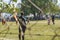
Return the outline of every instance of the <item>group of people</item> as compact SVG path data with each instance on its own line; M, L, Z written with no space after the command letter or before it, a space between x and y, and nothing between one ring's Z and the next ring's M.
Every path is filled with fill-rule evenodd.
M24 13L25 12L21 12L21 16L17 16L17 11L16 10L12 11L14 12L13 17L15 18L16 22L17 25L19 22L19 40L23 40L24 40L24 36L26 29L26 23L27 25L26 21L29 22L29 20L25 18ZM48 25L50 25L50 20L52 19L52 23L55 24L55 16L53 14L52 16L48 15L47 20L48 18ZM4 25L6 23L5 19L2 19L2 24ZM50 18L51 16L52 18ZM22 30L22 34L21 32ZM21 39L21 38L22 38L23 39Z
M24 36L26 29L26 23L27 25L26 21L29 22L29 20L25 18L24 13L25 12L21 12L21 16L17 16L17 11L15 10L12 12L14 13L13 16L16 22L16 24L19 24L19 36L18 34L19 40L24 40ZM2 20L2 25L5 25L6 23L6 22L5 18L2 18L1 14L0 16ZM0 13L2 13L1 11Z
M54 25L55 23L55 15L53 13L50 17L50 15L47 15L48 25L50 25L51 20Z

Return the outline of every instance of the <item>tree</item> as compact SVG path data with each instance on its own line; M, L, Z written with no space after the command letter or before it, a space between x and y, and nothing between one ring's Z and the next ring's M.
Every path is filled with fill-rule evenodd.
M56 2L55 4L51 1L53 0L22 0L21 6L21 11L22 10L26 13L24 14L35 13L37 12L38 14L40 10L41 13L46 13L50 11L51 12L57 12L59 10L58 6L56 4L55 6ZM11 13L12 13L12 11L10 11L14 9L15 8L11 8L9 6L11 5L7 4L10 5L2 11L5 11L3 12L7 11ZM17 0L12 0L12 1L17 2ZM17 9L18 9L19 12L20 10L20 9L16 8ZM11 1L9 2L10 4ZM57 7L58 9L56 9ZM7 9L9 9L11 10L9 10Z
M19 12L21 10L19 8L15 8L14 4L10 4L11 2L12 1L17 2L17 0L10 0L9 4L7 4L1 1L2 3L0 6L0 7L2 10L2 12L13 13L14 8L15 9Z
M12 0L15 2L17 2L17 0Z
M41 12L43 11L44 13L46 13L50 11L52 12L52 9L53 9L58 6L54 6L54 5L56 5L57 2L55 4L52 2L52 0L22 0L22 3L24 3L25 5L29 5L30 7L29 9L31 13L33 11L33 12L38 12L40 10ZM25 10L27 10L27 8L23 6L22 6L22 9L24 9L25 12L27 12ZM53 7L53 8L50 7ZM41 11L41 10L43 10ZM53 6L52 5L53 5ZM25 8L25 9L24 8ZM38 11L37 11L38 10Z
M47 12L51 13L55 13L58 12L59 8L56 4L57 4L57 1L52 2L54 1L52 0L22 0L22 2L24 5L23 7L23 4L21 9L25 12L25 14L33 13L35 17L35 13L37 12L39 17L43 15L44 14L49 13ZM29 7L27 7L28 4ZM57 9L56 10L56 8L57 8Z

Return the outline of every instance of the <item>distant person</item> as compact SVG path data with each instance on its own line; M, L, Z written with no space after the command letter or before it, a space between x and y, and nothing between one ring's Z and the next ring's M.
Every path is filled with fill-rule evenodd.
M4 19L2 19L2 25L6 24L6 20Z
M2 11L0 11L0 16L2 21L2 25L5 25L6 24L6 20L5 19L2 15Z
M56 15L52 14L52 23L55 24L55 16Z
M51 21L50 15L47 15L48 25L50 25L50 19Z

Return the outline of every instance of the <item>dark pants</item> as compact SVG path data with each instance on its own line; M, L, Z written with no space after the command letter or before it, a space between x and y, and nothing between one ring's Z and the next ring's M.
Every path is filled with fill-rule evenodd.
M19 26L19 40L21 40L21 30Z
M55 24L55 20L53 19L52 18L52 23Z
M26 26L21 26L23 34L25 34L26 28ZM19 40L21 40L21 30L19 26ZM24 40L24 35L22 35L22 40Z

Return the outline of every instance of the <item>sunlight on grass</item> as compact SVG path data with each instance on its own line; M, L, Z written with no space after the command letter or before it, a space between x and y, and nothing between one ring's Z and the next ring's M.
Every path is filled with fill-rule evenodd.
M27 26L28 29L30 26L31 30L26 29L26 33L25 33L25 40L32 40L33 39L33 40L52 40L53 37L55 35L55 30L57 35L60 35L60 24L59 23L60 23L60 20L57 20L55 21L56 24L54 25L52 23L50 25L47 25L47 21L46 20L43 20L43 21L30 21L30 23ZM8 28L4 25L1 24L1 22L0 22L0 31L1 33L0 33L0 38L2 38L3 37L3 38L9 38L10 39L11 38L12 39L18 40L18 25L15 24L15 22L8 22L9 27L11 28L9 30L7 35L6 33L8 29L2 32L1 31L4 30L5 28ZM54 40L60 40L60 37L56 36ZM53 35L53 36L48 36L48 35ZM4 37L5 35L6 34L6 37ZM31 33L31 35L28 34ZM46 35L44 36L44 35ZM32 36L31 35L32 35Z

